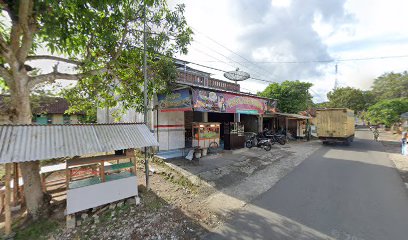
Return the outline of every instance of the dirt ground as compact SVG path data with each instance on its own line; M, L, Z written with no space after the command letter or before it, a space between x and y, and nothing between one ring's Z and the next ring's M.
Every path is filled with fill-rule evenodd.
M146 191L145 182L144 163L140 159L138 163L138 176L141 204L137 206L129 200L104 207L108 209L96 215L91 210L82 215L77 213L77 218L82 223L77 228L66 230L65 225L65 217L63 213L65 207L64 192L61 188L53 194L59 200L54 202L54 216L48 220L51 227L43 226L36 229L21 229L15 226L14 230L17 234L14 239L199 239L206 235L210 230L218 227L231 215L233 211L243 206L268 189L304 160L309 155L322 145L318 142L296 142L283 146L275 146L271 152L265 154L261 149L229 156L231 161L226 165L219 166L200 172L199 176L206 184L195 185L184 176L158 159L151 161L150 165L154 172L150 174L150 181L151 191Z
M200 199L208 194L207 190L194 185L182 176L159 160L155 160L150 163L151 168L154 169L154 174L150 173L150 181L151 191L146 191L145 182L144 163L140 159L138 173L139 191L141 203L138 207L128 202L121 203L114 209L108 209L96 217L89 213L87 218L81 219L81 214L77 214L77 218L81 220L81 226L70 230L65 229L65 218L63 214L65 207L65 192L61 187L59 191L52 191L57 200L53 199L54 205L54 213L52 219L56 224L53 229L41 229L41 232L30 236L31 232L39 231L30 229L26 231L18 227L14 227L15 239L138 239L197 239L221 222L218 215L208 210ZM24 210L14 212L14 219L18 222L24 215ZM54 178L58 178L60 174L55 174Z

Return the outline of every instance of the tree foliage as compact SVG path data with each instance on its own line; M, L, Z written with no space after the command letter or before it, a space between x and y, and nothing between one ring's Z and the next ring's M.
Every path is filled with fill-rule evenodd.
M368 110L365 114L365 118L369 121L374 124L385 124L388 128L395 123L399 122L401 113L408 112L408 98L398 98L400 99L383 100L368 108Z
M27 15L28 20L27 27L31 25L31 42L27 44L28 52L27 56L21 56L20 62L40 60L53 60L74 66L75 73L61 73L56 64L52 73L31 76L28 86L32 87L39 83L45 82L49 83L59 79L73 80L78 81L77 86L64 92L65 96L71 100L76 110L84 106L75 104L82 102L78 98L86 99L96 105L103 107L116 105L119 101L124 102L124 107L131 108L143 109L143 76L142 72L143 58L143 27L144 1L118 1L114 0L100 1L87 1L83 0L69 1L45 1L6 1L0 5L4 18L9 18L11 23L10 27L4 26L0 30L6 49L23 45L13 38L12 30L23 33L24 29L16 29L13 19L19 19L19 6L25 4L33 8L31 15ZM172 61L174 54L187 52L187 47L192 38L192 30L188 27L184 15L184 5L178 5L173 12L168 8L165 0L146 0L147 44L149 75L150 79L148 91L151 96L153 92L164 91L176 76L176 71ZM48 55L35 55L36 51L45 49L52 54ZM3 73L11 73L10 64L2 65ZM11 59L2 54L2 62L10 63Z
M372 91L376 98L379 100L391 99L408 97L408 72L406 71L400 73L394 73L392 72L383 74L383 75L375 79L372 87Z
M59 79L78 81L75 87L63 93L72 100L74 111L89 107L91 103L95 107L113 106L120 102L124 108L143 109L142 45L144 18L146 20L149 84L148 93L164 91L176 77L176 71L171 57L178 53L185 53L192 38L192 30L188 27L184 15L184 5L178 5L172 10L168 8L165 0L103 0L99 1L69 0L58 1L52 0L22 0L10 1L0 0L0 74L1 88L10 94L11 119L14 124L31 124L32 113L30 99L33 89L40 84L52 83ZM38 217L42 210L45 199L41 186L38 162L25 162L20 165L25 184L24 189L29 216ZM45 73L30 66L31 62L40 60L50 60L54 62L52 72ZM69 72L60 71L59 63L73 66L73 70Z
M312 85L311 83L302 82L298 81L285 81L281 83L271 83L265 90L258 94L260 96L274 99L278 100L278 107L281 112L292 113L297 113L301 111L305 110L312 105L312 97L309 90Z
M328 93L327 95L329 102L327 103L327 107L338 108L348 108L353 110L357 112L366 110L366 109L376 102L373 94L369 91L362 91L362 90L350 87L345 87L343 88L338 88Z

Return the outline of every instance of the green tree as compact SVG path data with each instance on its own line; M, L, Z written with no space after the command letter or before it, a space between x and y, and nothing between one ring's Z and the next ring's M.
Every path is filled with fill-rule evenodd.
M353 110L357 112L366 110L370 106L375 103L374 95L369 91L362 91L362 90L350 87L345 87L343 88L338 88L328 93L327 96L329 101L327 105L328 107L337 108L348 108Z
M400 115L403 113L408 112L408 98L398 98L400 99L383 100L368 108L368 110L365 114L365 118L369 121L374 124L384 124L389 127L400 120Z
M376 98L379 100L399 98L408 97L408 72L405 71L401 73L386 73L379 77L375 79L372 87L372 91Z
M285 81L281 83L271 83L265 90L257 94L260 96L274 99L278 100L278 107L281 112L292 113L297 113L301 111L305 110L312 105L312 97L309 90L312 85L311 83L302 82L298 81Z
M184 15L184 5L177 5L173 11L169 9L165 0L131 0L118 1L114 0L96 1L74 0L69 1L31 0L18 0L14 1L0 1L0 76L11 97L11 119L14 124L31 124L32 112L29 95L38 84L51 83L58 79L78 81L77 85L71 91L72 97L89 98L89 102L96 103L100 106L113 105L119 101L123 102L124 107L143 108L142 85L142 46L144 18L146 19L147 45L150 81L148 93L165 89L177 74L171 58L177 53L186 53L188 45L192 38L192 30L188 27ZM48 207L45 195L42 191L39 173L39 162L24 162L20 166L25 184L24 188L28 215L36 220ZM55 62L52 72L44 73L30 66L30 61L51 60ZM72 72L64 72L60 70L58 62L75 67Z

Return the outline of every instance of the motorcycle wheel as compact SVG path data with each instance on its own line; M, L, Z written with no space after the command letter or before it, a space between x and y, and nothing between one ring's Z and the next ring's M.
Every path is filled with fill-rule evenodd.
M248 140L247 142L246 140L245 146L248 148L252 148L253 146L252 141Z
M278 142L280 145L285 145L286 144L286 140L282 138L280 138L279 137Z
M264 148L265 151L270 151L272 147L271 144L265 144L263 148Z

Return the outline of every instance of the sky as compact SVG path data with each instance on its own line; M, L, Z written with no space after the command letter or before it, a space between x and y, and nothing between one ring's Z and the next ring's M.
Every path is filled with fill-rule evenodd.
M326 94L334 88L336 78L338 87L348 86L368 90L375 78L387 72L401 72L407 70L408 58L408 13L408 1L398 0L329 0L208 0L204 1L190 0L169 0L169 6L173 8L177 4L185 4L185 15L188 23L195 33L187 55L177 56L181 59L226 71L232 71L237 68L248 73L254 78L241 82L241 91L254 93L261 91L271 82L281 82L287 80L297 80L314 83L311 91L315 102L327 101ZM223 72L204 68L193 64L192 67L212 73L214 78L224 79Z

